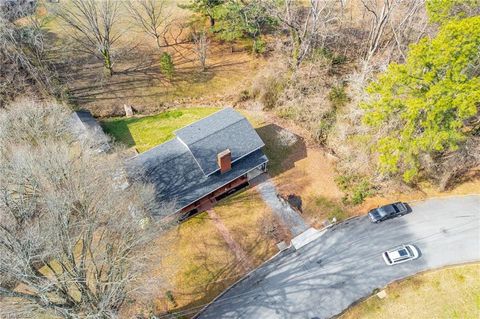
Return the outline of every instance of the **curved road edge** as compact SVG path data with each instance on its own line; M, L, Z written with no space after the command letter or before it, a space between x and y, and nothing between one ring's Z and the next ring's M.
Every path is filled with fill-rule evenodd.
M378 236L387 236L388 245L401 241L416 240L426 245L433 244L433 249L438 250L439 243L448 242L448 236L457 237L460 232L458 227L466 224L453 225L453 223L465 218L465 212L470 212L475 222L475 228L479 226L478 218L480 211L480 196L476 194L433 198L414 202L414 213L400 218L382 223L380 227L370 225L364 216L356 217L335 225L326 232L328 236L322 237L296 251L292 247L275 255L267 261L241 278L199 311L193 318L208 318L213 312L226 318L244 318L261 313L264 318L278 318L272 310L288 313L303 313L311 318L336 318L353 306L372 295L372 285L379 281L363 279L361 292L353 293L347 290L348 296L339 300L336 309L324 309L319 312L315 310L320 288L327 292L333 289L340 292L345 289L344 284L351 285L350 278L339 278L347 272L346 276L366 274L356 270L357 266L352 267L352 261L341 256L346 251L339 249L352 238L356 238L352 245L360 245L355 249L365 246L372 246L371 250L385 249L371 242ZM374 275L384 279L378 287L384 287L396 281L405 279L423 272L441 269L440 265L451 266L462 262L440 258L437 253L435 261L431 264L428 258L423 266L408 268L403 267L394 268L396 275L386 275L384 270L377 271ZM242 299L246 295L256 294L253 304L248 305L248 311L238 312L239 301L232 304L225 295L235 295L232 291L238 287L237 291L245 291L237 295ZM323 263L319 268L331 267L338 274L322 281L317 281L322 275L322 271L308 264L313 258L317 258L317 264ZM299 284L310 284L309 292L292 291ZM474 263L480 261L479 254L473 253L473 260L463 260ZM369 267L380 267L379 261L367 261ZM298 303L300 294L305 299L312 299L304 303ZM474 235L474 245L478 245L478 236ZM282 279L280 284L274 283L278 278ZM312 290L316 290L317 296L312 296ZM319 299L318 303L325 302L325 299ZM271 297L283 293L280 297ZM329 298L335 298L335 292ZM266 295L259 290L267 291ZM348 302L348 298L356 300ZM283 292L289 290L288 295Z

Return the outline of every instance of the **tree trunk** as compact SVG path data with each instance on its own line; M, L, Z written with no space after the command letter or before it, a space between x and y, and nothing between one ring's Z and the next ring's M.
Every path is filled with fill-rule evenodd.
M108 49L104 49L102 52L103 57L104 61L104 66L107 71L109 76L113 76L114 72L113 70L113 66L110 53Z
M156 42L157 46L160 51L162 50L162 44L161 46L160 36L156 36L155 39L156 37Z
M212 29L215 25L215 20L213 16L209 15L210 27L212 27Z
M291 28L290 32L292 41L292 55L293 65L295 68L299 66L301 57L301 51L300 53L301 45L301 40L299 36L297 31Z

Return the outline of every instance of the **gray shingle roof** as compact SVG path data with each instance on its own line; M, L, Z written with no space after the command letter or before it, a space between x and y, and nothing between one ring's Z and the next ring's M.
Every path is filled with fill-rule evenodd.
M232 156L232 163L260 148L264 146L263 142L245 117L231 108L226 108L175 132L176 136L189 148L205 175L209 175L214 173L219 170L217 162L216 155L227 148L230 149Z
M232 170L226 173L222 174L218 172L209 176L205 176L200 169L189 152L179 152L178 156L164 162L161 147L157 147L149 153L148 159L136 157L132 161L129 167L130 173L135 175L136 179L153 185L155 189L156 199L160 202L174 203L174 212L178 211L214 191L233 180L245 174L254 168L268 161L267 157L259 150L252 153L233 165Z
M177 139L173 139L133 158L129 166L130 175L137 179L147 183L151 183L155 189L156 197L159 202L174 202L174 211L177 211L201 198L237 178L245 174L254 168L269 161L260 149L248 155L236 163L232 165L232 169L228 172L223 174L219 172L206 176L199 167L193 156L188 150L188 148Z
M89 144L93 148L97 151L107 151L109 147L110 138L105 134L97 120L94 118L90 112L85 110L81 110L72 113L71 118L71 125L73 132L81 141Z
M232 109L227 108L175 132L177 137L131 159L128 166L129 176L154 185L158 202L173 202L175 212L185 207L262 164L268 162L267 158L260 149L264 144L253 128L244 117ZM232 170L221 175L216 160L217 154L227 148L232 151Z

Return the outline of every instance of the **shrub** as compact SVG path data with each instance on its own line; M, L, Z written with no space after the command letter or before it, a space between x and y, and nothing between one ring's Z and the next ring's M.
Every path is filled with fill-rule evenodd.
M347 56L346 56L342 54L337 54L326 48L319 48L313 51L310 59L313 60L319 58L324 58L330 61L331 65L335 66L343 64L347 62Z
M173 77L174 73L174 64L172 58L170 54L166 52L163 52L160 58L160 65L161 71L170 81Z
M315 200L315 205L321 212L326 214L328 219L330 220L334 218L336 218L337 222L344 220L348 217L348 214L344 207L339 203L328 198L323 196L318 196Z
M350 200L353 205L355 205L359 204L363 202L365 198L373 194L372 189L372 187L368 181L365 180L354 186Z
M237 102L243 102L249 100L251 97L249 90L242 90L239 94L237 100Z
M288 78L287 71L287 65L278 61L270 64L257 73L252 82L251 90L251 96L263 104L264 109L271 109L277 106L277 103L285 87Z
M346 92L345 87L344 85L338 85L333 87L330 91L328 95L328 98L332 104L333 108L338 108L344 106L347 102L351 101L350 100Z
M313 132L315 140L321 144L325 144L327 140L329 134L336 121L336 114L335 110L331 110L330 112L324 113L322 117L319 121L318 125L314 132Z
M169 291L166 291L165 295L168 301L172 303L174 307L177 307L177 303L173 294L172 291L168 290Z
M345 204L357 205L363 202L365 198L374 194L374 187L365 176L355 175L341 175L336 178L336 182L339 187L345 194L342 200Z
M343 64L347 62L347 56L343 55L334 55L331 60L332 61L332 65L339 65Z
M263 84L258 87L254 87L254 92L258 97L259 100L263 105L265 109L273 109L276 105L279 97L283 90L284 86L282 80L277 77L269 77L265 78Z
M292 107L281 107L276 111L276 115L284 119L295 119L296 117L296 110Z
M253 41L252 50L253 53L256 54L261 54L265 53L267 48L267 44L264 40L260 39L257 39Z

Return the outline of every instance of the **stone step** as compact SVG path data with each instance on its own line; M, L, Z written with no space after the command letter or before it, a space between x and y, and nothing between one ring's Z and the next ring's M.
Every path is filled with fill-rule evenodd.
M297 236L292 239L291 242L292 246L297 250L313 241L317 239L325 233L326 229L320 231L312 227L311 227Z

